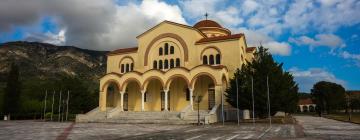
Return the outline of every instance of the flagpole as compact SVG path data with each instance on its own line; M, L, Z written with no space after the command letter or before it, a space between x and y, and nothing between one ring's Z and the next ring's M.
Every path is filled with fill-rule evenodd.
M223 100L224 96L223 98L224 91L223 93L223 88L221 88L221 94L222 92L221 97L222 111L222 124L224 125L225 118L224 117L224 104Z
M68 89L67 101L66 105L67 104L66 117L66 122L68 119L68 111L69 97L69 91Z
M59 105L58 112L58 121L60 122L61 113L60 115L61 109L61 96L62 92L60 89L60 93L59 97L60 95L59 99L59 103L58 107Z
M253 126L255 126L255 119L254 106L254 99L253 86L253 77L251 77L252 89L252 114Z
M239 102L238 98L239 100L238 96L239 96L238 84L238 80L237 76L235 76L236 80L236 87L237 93L236 97L237 109L237 118L238 126L240 122L239 121L240 117L239 119L239 105L238 100Z
M268 114L270 126L270 129L272 125L271 118L271 114L270 111L271 113L270 104L269 90L269 84L268 79L269 79L267 75L267 91L268 105Z
M45 120L46 112L46 107L47 93L47 89L46 92L44 102L44 113L43 118L44 116L43 120L45 121L46 119Z
M53 92L52 101L52 105L51 118L51 122L53 119L53 114L54 104L54 100L55 90Z

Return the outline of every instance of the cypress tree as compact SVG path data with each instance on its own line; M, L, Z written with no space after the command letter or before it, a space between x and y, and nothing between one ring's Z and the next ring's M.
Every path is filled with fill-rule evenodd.
M255 54L254 60L246 65L243 65L242 68L237 70L234 75L234 78L230 80L230 85L227 90L228 96L227 100L234 108L238 99L240 105L236 108L243 109L247 109L252 110L251 81L253 77L254 85L255 114L259 117L263 118L263 117L267 116L268 111L267 102L267 85L266 80L268 76L269 80L269 90L271 106L271 113L273 116L276 112L281 111L288 113L295 112L297 108L298 96L298 86L295 82L293 77L290 73L283 70L282 68L283 64L281 62L280 64L274 61L271 55L266 48L260 46ZM237 92L236 89L236 79L237 77L238 81L239 95L237 100L236 97Z
M12 65L11 63L11 68L7 79L7 83L5 89L5 94L3 100L4 98L3 104L4 102L3 108L5 116L6 115L17 114L20 106L20 100L19 102L21 91L21 83L19 79L19 69L17 65L13 63Z

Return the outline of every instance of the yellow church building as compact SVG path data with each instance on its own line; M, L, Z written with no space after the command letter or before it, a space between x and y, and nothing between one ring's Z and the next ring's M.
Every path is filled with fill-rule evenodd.
M131 48L124 48L112 51L107 56L107 68L106 75L100 78L99 107L85 114L77 115L76 121L81 122L125 122L129 123L134 122L160 122L163 120L169 121L190 123L196 121L194 117L199 109L201 114L201 120L205 123L212 123L219 120L219 112L222 103L226 104L223 94L227 87L229 80L241 65L251 61L255 51L255 47L248 48L246 42L245 35L241 33L233 34L230 30L223 27L215 21L209 20L203 20L192 26L190 26L169 21L164 21L136 37L138 46Z

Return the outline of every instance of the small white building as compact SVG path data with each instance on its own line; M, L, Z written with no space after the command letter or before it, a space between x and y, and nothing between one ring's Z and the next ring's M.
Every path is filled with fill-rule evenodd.
M298 103L298 108L299 106L298 110L301 112L315 112L316 105L317 104L313 103L312 99L308 98L304 99L300 99Z

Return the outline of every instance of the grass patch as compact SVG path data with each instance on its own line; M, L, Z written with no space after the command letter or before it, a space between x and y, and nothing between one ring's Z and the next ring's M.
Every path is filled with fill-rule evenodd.
M339 114L341 113L337 114L330 114L323 116L330 119L332 119L341 121L345 121L347 122L349 121L349 117L348 114L343 113ZM351 122L355 123L360 124L360 113L352 113L351 118Z

